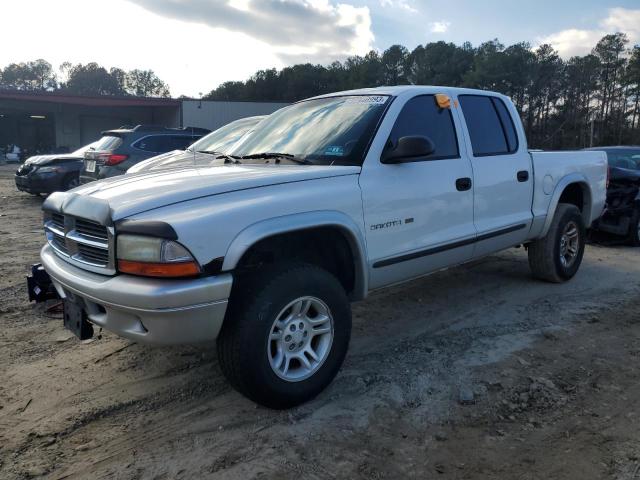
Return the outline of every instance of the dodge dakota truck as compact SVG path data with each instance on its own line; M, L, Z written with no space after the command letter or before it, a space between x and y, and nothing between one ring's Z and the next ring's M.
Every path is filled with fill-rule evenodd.
M585 246L585 229L601 214L605 201L607 162L604 152L530 152L515 105L502 94L476 90L425 86L398 86L333 93L301 101L279 110L258 124L253 132L213 162L184 164L173 169L141 172L91 183L67 192L54 193L43 203L46 243L41 252L41 261L64 305L64 324L84 339L98 326L139 343L174 344L216 340L220 366L233 387L251 399L271 408L287 408L313 398L332 381L344 360L351 334L350 302L366 299L367 293L519 245L526 247L533 277L554 283L572 279L581 263Z

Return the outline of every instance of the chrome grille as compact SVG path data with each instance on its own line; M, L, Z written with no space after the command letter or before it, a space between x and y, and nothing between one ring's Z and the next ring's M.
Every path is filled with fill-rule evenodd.
M64 226L64 216L61 214L57 213L53 213L52 216L51 220L54 226L62 232L64 232L65 227Z
M61 235L54 233L51 239L51 242L56 249L67 255L68 255L68 250L66 246L64 235Z
M91 221L80 219L76 219L76 224L75 229L78 234L96 239L99 239L104 241L108 241L108 232L106 227Z
M48 242L58 255L78 267L99 273L111 275L115 273L113 254L113 229L89 220L66 215L56 212L45 212L45 232Z
M86 245L78 243L78 252L83 259L93 262L99 265L107 265L109 261L109 251L104 249Z

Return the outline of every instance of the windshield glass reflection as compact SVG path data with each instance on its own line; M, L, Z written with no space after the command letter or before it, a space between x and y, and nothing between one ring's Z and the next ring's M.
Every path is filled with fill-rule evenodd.
M362 165L365 151L388 103L389 97L384 95L367 96L359 95L324 98L304 101L279 110L260 123L251 134L240 141L227 153L236 157L252 156L269 153L280 153L294 156L305 163L322 164Z

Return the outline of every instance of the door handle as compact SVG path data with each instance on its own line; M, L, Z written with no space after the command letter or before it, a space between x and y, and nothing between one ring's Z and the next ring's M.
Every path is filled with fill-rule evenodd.
M459 191L467 191L471 189L472 185L472 183L471 178L465 177L456 180L455 185L456 183L456 189Z
M529 173L527 170L517 171L517 178L518 182L524 182L528 181L529 177Z

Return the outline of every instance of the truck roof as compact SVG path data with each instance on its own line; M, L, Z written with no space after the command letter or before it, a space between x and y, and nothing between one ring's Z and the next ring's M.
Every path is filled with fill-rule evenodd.
M387 95L398 96L407 93L422 93L426 94L443 93L447 92L459 94L472 94L491 95L505 97L504 95L493 91L465 88L443 86L421 85L399 85L395 86L384 86L369 88L363 88L325 94L314 97L312 98L324 98L336 96L353 95Z

